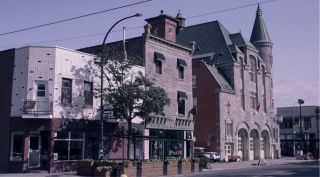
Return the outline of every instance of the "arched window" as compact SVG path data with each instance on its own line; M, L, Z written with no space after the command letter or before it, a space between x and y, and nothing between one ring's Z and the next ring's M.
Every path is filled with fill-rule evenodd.
M254 57L250 56L250 69L249 73L250 77L250 81L256 83L256 74L257 72L256 61Z

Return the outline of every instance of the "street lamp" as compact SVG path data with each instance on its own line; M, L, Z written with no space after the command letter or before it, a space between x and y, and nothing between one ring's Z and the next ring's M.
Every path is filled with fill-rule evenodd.
M301 105L304 104L304 100L300 99L298 99L299 109L299 118L300 132L300 145L303 151L302 138L303 138L302 133L302 122L301 117L302 119L301 110Z
M104 115L103 105L104 107L103 98L103 85L104 85L103 81L103 77L104 71L103 72L105 62L104 61L105 44L107 37L111 31L116 25L122 21L126 20L127 19L135 17L139 17L143 15L139 13L136 13L136 14L123 18L119 20L114 24L112 26L108 31L105 36L101 46L101 55L100 68L101 70L100 75L101 73L100 80L101 78L100 83L101 81L100 90L101 94L100 99L100 112L101 130L101 136L100 153L100 159L102 159L104 154L103 141L104 133L103 113Z

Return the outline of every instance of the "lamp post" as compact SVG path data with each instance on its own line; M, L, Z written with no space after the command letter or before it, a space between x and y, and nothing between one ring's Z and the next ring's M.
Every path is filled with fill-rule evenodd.
M301 105L304 104L304 100L300 99L298 99L299 109L299 119L300 133L300 145L303 151L303 147L302 142L303 144L302 140L303 136L302 135L302 122L301 117L302 119L301 110Z
M101 130L100 155L100 159L102 159L104 154L103 142L104 132L104 127L103 118L104 110L103 93L104 85L103 78L104 70L103 72L105 62L104 57L105 43L108 36L112 29L120 22L130 18L143 16L141 15L143 14L137 13L136 14L126 17L123 18L119 20L114 24L111 27L107 32L102 43L101 48L101 53L100 70L101 70L100 75L101 75L100 78L100 90L101 94L100 99L100 112Z

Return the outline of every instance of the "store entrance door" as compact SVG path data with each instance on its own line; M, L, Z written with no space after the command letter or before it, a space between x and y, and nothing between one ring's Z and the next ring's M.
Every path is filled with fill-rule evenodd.
M30 135L29 147L29 151L28 166L30 168L39 168L40 166L40 136L38 135Z

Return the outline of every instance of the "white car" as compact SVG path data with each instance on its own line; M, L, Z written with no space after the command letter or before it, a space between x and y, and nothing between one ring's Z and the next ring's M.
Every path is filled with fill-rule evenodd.
M220 161L220 155L216 152L211 152L205 148L203 147L194 147L194 157L199 158L205 158L209 160L210 161Z

